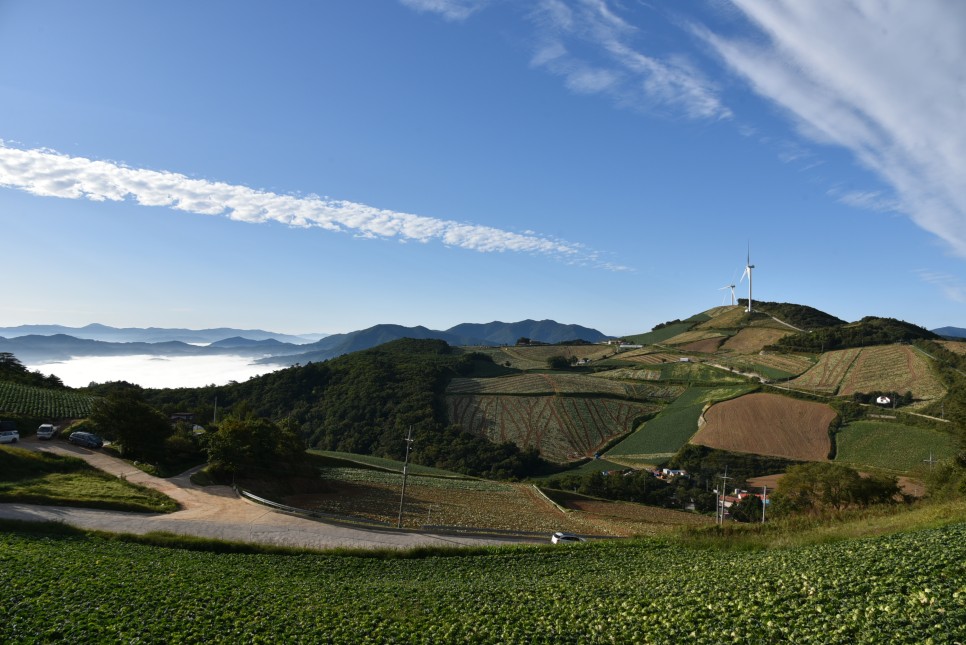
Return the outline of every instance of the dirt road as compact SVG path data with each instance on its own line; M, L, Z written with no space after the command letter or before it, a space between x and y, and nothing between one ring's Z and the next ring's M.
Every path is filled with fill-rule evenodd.
M523 540L404 532L395 530L362 529L330 524L284 514L242 499L228 486L199 487L190 481L190 472L167 480L152 476L121 460L101 452L78 447L59 441L41 442L31 438L20 441L17 447L54 452L83 458L97 468L139 484L159 490L177 501L183 509L169 514L150 514L10 503L0 504L0 518L40 521L60 521L78 528L137 534L159 531L210 538L275 545L324 549L340 547L353 548L409 548L419 546L465 546L500 545Z

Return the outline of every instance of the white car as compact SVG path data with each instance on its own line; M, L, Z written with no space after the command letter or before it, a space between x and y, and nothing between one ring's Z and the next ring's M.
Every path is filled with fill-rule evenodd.
M41 424L37 430L36 435L39 440L51 440L56 432L55 426L51 424Z
M2 430L0 433L0 444L9 443L17 443L20 437L18 431L14 430Z
M562 532L555 532L551 537L551 542L555 544L568 543L583 542L586 540L578 535Z

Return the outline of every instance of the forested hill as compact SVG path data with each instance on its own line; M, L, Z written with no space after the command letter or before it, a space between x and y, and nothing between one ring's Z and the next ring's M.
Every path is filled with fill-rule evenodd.
M936 334L914 324L890 318L882 318L869 316L853 323L818 329L811 332L794 334L781 339L775 344L775 348L799 351L818 352L857 347L891 344L901 342L909 343L915 340L935 340L939 338Z
M474 474L504 477L519 476L531 471L539 462L535 452L524 453L513 444L498 445L447 425L441 396L450 379L456 376L481 376L509 372L482 354L464 352L438 340L403 339L320 363L292 367L229 386L191 389L145 391L146 399L158 407L195 411L202 418L210 418L216 395L220 410L247 411L276 420L291 419L310 447L403 459L407 429L412 425L414 437L412 460L417 463Z
M847 322L832 315L812 307L798 304L761 301L754 301L754 311L765 313L793 326L801 329L810 330L847 324ZM739 299L738 303L747 307L747 299Z

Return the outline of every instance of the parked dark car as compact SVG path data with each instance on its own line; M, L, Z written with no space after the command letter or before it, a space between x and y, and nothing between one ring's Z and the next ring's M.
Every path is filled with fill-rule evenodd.
M70 434L68 441L73 444L89 448L97 449L103 447L103 442L102 438L95 434L81 431L77 431Z

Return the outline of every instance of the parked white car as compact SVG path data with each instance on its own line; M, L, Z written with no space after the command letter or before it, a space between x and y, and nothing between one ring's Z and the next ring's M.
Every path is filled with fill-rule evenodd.
M559 532L555 532L551 537L551 542L554 544L585 542L584 538L571 533Z
M20 437L18 431L14 430L4 430L0 432L0 444L10 443L14 443L18 442Z
M36 435L39 440L48 440L52 439L56 432L55 426L51 424L41 424L37 430Z

